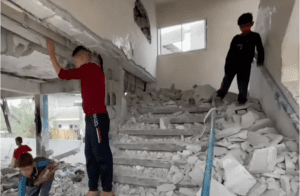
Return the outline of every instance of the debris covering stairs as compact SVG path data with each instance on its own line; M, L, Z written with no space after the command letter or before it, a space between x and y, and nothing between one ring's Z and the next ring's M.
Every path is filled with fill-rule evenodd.
M205 116L205 112L208 112L211 107L207 106L190 108L169 107L165 106L157 108L150 108L142 107L138 109L142 115L138 118L132 118L128 122L146 124L153 127L150 129L146 127L136 128L129 128L124 125L119 132L120 141L114 143L114 147L118 149L114 155L114 182L123 185L123 191L128 189L129 192L133 190L138 189L142 191L141 195L146 194L145 188L156 188L160 186L165 185L162 189L174 188L178 195L184 195L177 191L181 188L188 188L195 193L200 187L192 178L183 179L184 175L178 169L185 170L187 175L193 167L188 166L187 159L193 152L186 147L194 150L195 156L206 156L205 152L208 146L208 141L198 141L192 142L191 137L195 135L200 134L204 131L202 122ZM147 152L148 156L134 157L134 154L143 153L142 151ZM169 171L171 168L177 171L176 175ZM135 137L139 137L141 141L132 141ZM151 152L159 155L156 157L151 156ZM155 196L161 193L152 191ZM162 118L158 116L171 116L166 118ZM166 121L167 125L161 125L165 123L159 121ZM164 152L168 154L168 157L164 156ZM120 194L118 189L115 194ZM126 167L132 167L126 171ZM133 188L127 189L133 186L137 188ZM192 115L190 112L197 113ZM155 171L153 168L160 169ZM193 129L190 125L194 125Z

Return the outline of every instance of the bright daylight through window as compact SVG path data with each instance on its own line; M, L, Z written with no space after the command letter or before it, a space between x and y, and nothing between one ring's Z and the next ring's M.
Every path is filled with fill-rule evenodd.
M159 53L161 55L175 53L184 52L202 49L206 48L206 23L205 19L200 21L192 22L174 26L163 28L159 30L160 41L159 48L160 46Z

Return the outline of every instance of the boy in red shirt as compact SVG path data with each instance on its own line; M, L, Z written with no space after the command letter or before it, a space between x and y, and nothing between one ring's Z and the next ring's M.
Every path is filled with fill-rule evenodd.
M87 171L89 180L89 191L87 196L96 196L100 195L98 188L98 180L101 176L102 191L101 196L108 196L113 195L112 188L113 166L113 162L112 153L110 148L108 135L110 126L110 120L106 109L105 100L105 78L102 68L101 70L102 63L102 59L100 55L98 56L101 64L100 66L92 62L92 54L89 50L82 46L78 46L73 52L73 55L75 62L76 69L63 70L55 55L55 49L54 42L50 39L47 40L47 49L54 68L60 79L70 80L73 79L79 79L81 82L81 90L83 102L83 109L86 115L85 151Z
M16 141L16 145L19 147L14 151L13 157L13 161L12 165L15 169L17 167L17 163L18 159L19 158L21 154L28 153L29 151L33 151L32 150L29 146L25 145L22 145L22 137L18 137L14 140Z

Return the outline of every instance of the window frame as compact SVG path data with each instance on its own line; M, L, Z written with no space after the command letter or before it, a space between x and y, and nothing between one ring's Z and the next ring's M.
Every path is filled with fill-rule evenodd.
M207 18L203 18L205 19L195 20L178 24L171 25L166 27L160 27L158 30L158 56L172 55L175 54L183 54L187 53L200 51L203 50L207 50L208 48L208 39L207 28L208 30ZM181 39L182 41L183 39L182 31L182 27L185 23L186 24L194 22L198 22L200 21L204 21L205 23L205 48L199 49L190 50L186 51L177 52L166 54L161 54L161 29L164 28L176 26L181 26ZM181 40L181 44L181 45L183 44ZM183 48L182 46L180 47Z

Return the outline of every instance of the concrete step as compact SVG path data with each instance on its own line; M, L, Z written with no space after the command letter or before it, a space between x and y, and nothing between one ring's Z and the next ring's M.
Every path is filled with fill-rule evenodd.
M164 106L156 107L144 107L142 106L137 109L138 111L138 112L142 113L142 114L151 112L153 114L170 114L175 113L181 111L187 111L191 113L196 113L207 112L213 107L211 106L195 106L186 108L174 107L162 107Z
M144 143L138 142L134 143L116 143L115 142L114 147L119 149L120 150L130 150L149 151L153 151L172 152L176 152L186 150L186 148L187 147L174 144L163 143L155 142L157 143L151 142L153 143L147 142L142 142ZM208 142L203 142L203 144L199 144L201 147L201 151L204 152L207 150L208 146Z
M197 134L201 134L203 131L203 129L204 128L200 127L196 129L195 128L193 129L148 129L150 130L144 129L124 129L119 131L119 133L131 135L138 136L144 135L145 136L182 136L180 135L188 136L192 136Z
M204 117L206 116L202 115L204 116L198 116L182 117L173 117L170 119L170 123L175 124L193 123L195 122L199 123L203 123ZM136 121L140 123L157 124L161 123L160 122L160 118L137 118Z
M129 176L124 176L116 174L113 177L113 181L117 183L127 184L140 186L151 187L156 187L165 184L172 184L172 182L162 181L154 179L149 179L137 177ZM188 183L179 183L175 185L177 190L182 187L185 188L198 188L199 186L194 184Z
M114 164L132 166L141 166L145 167L162 168L169 168L173 165L178 166L185 165L186 163L186 161L172 161L171 163L171 160L163 160L155 159L157 160L143 159L132 158L120 157L114 157L113 162L114 160Z

